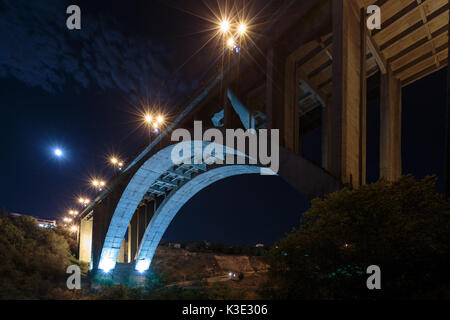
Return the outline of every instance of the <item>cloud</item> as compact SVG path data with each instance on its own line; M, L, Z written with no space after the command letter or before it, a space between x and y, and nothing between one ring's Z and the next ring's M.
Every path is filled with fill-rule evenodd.
M190 88L178 78L173 77L170 56L163 46L149 39L125 36L113 22L102 19L95 19L82 10L82 29L71 31L66 28L66 9L69 3L59 0L38 1L20 0L4 0L0 8L0 77L13 77L33 87L39 87L51 93L60 92L69 87L84 88L94 87L104 90L112 89L121 91L131 99L157 98L164 102L170 102L175 97L187 94Z

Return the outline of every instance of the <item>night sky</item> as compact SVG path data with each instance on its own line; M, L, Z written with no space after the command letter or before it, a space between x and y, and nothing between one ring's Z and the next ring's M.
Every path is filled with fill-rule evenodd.
M201 32L213 27L212 23L194 16L212 16L206 5L200 0L178 1L60 1L0 0L0 142L1 148L0 205L11 211L46 218L60 218L68 209L77 207L76 198L81 195L95 198L89 187L90 178L96 176L108 179L114 172L108 165L108 155L117 154L124 160L133 155L145 142L148 134L141 124L141 115L146 103L156 105L171 116L174 109L197 85L202 76L213 66L217 53L213 43L194 55L207 41L211 33ZM167 231L165 238L172 241L200 240L217 241L233 244L271 243L298 225L301 213L308 208L308 201L277 177L241 176L219 182L202 191L183 208ZM446 68L408 87L403 90L403 174L411 173L418 177L436 173L439 178L438 190L443 192L446 88ZM378 180L379 150L379 100L368 102L368 182ZM303 151L310 160L320 162L320 129L305 136ZM82 30L70 31L65 27L68 4L80 5L82 13ZM252 12L259 12L258 17L263 22L270 10L262 7L275 1L248 1ZM52 152L55 147L61 147L65 152L63 159L56 159Z

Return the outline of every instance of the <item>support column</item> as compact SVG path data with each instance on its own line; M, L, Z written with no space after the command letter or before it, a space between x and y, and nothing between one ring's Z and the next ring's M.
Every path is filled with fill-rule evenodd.
M401 153L401 118L402 113L401 90L401 82L393 74L389 67L385 75L381 75L381 89L380 93L381 97L380 106L380 177L392 182L398 180L401 176L402 172Z
M446 149L444 171L445 169L445 178L444 176L445 182L445 195L448 200L450 197L450 67L446 67L448 68L448 76L447 91L448 97L446 115ZM449 38L449 49L450 47L450 36ZM448 30L450 33L450 23L449 26L449 30Z
M136 258L139 246L139 215L135 213L130 223L129 232L129 240L131 249L131 253L130 258L131 256L131 262L133 262Z
M285 68L284 67L286 56L285 51L282 45L278 45L274 43L267 53L266 78L266 115L267 127L269 130L274 129L279 129L281 139L283 140L285 129L284 116L284 95L283 88ZM284 145L282 140L279 144Z
M330 120L329 119L329 114L330 114L328 105L322 107L321 131L321 138L322 164L322 168L326 170L329 170L329 137L329 128L328 128Z
M366 45L365 38L366 27L363 22L363 18L359 7L354 1L342 0L332 0L333 29L333 101L330 108L331 118L329 129L330 144L329 153L329 170L335 177L339 177L343 183L356 187L362 185L365 181L365 163L366 159L365 148L365 121L366 99L365 84L366 80L365 71L365 49Z
M284 114L284 139L286 148L299 154L300 149L299 134L299 116L298 111L297 90L298 85L297 81L296 64L293 58L289 56L285 64L285 72L284 70L285 77L284 81L285 85Z
M131 224L129 224L127 232L127 254L126 252L127 258L127 263L132 263L133 260L131 246Z
M79 243L79 260L83 262L92 263L91 258L92 260L92 242L93 220L92 215L90 218L85 219L81 219L80 224L80 228L79 232L80 236Z

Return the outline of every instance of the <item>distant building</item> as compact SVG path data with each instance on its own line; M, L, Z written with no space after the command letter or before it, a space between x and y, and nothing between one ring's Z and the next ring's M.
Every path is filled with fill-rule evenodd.
M10 213L10 215L14 217L27 216L32 218L36 220L39 227L45 228L49 228L53 229L57 227L57 225L56 220L50 220L38 218L32 216L16 213Z
M256 244L255 247L259 248L263 248L266 246L263 244Z
M207 248L211 247L212 244L210 243L212 242L204 241L205 247Z
M181 249L179 248L181 248L181 244L179 243L169 243L169 248Z

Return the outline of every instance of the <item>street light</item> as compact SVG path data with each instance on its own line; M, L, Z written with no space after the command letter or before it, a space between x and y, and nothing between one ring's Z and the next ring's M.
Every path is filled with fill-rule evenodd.
M220 25L220 28L223 33L227 33L230 29L230 24L228 20L223 20Z
M229 38L227 42L227 46L231 48L234 48L235 44L235 40L233 38Z
M79 229L77 227L73 225L73 226L70 227L70 231L75 232Z
M160 115L156 116L156 119L153 115L149 114L146 114L144 118L145 120L145 121L150 128L152 128L155 133L158 133L160 128L164 123L165 119L163 115Z
M97 191L102 191L104 186L107 184L102 180L95 179L91 181L92 186L97 189L99 190Z
M238 31L240 35L244 35L246 33L247 27L244 23L241 23L238 28Z
M149 114L146 114L145 117L145 121L150 124L150 122L151 124L153 120L153 116Z
M90 200L86 198L80 197L78 200L78 201L82 206L86 207L90 202Z
M123 168L124 163L116 157L114 156L113 155L110 159L110 163L116 168L119 170L122 170Z

